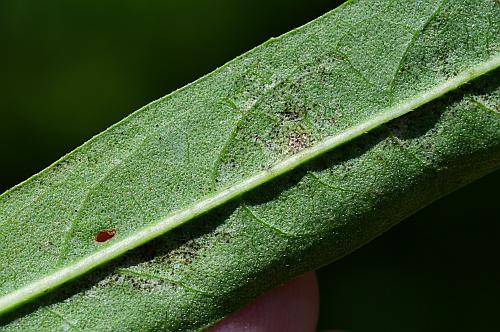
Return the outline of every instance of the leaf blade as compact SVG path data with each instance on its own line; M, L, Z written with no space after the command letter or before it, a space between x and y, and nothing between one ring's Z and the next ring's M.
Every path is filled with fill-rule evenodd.
M80 201L78 206L84 206L88 198L91 202L93 198L95 200L94 205L98 205L99 200L92 196L97 192L99 192L98 188L104 180L110 180L111 177L114 176L113 172L124 163L124 158L119 158L115 161L111 158L112 167L106 168L102 171L97 172L102 175L98 178L102 180L97 181L95 185L91 185L90 188ZM245 123L240 121L240 119L247 119L249 113L254 112L258 108L254 105L258 105L259 108L264 106L260 106L263 99L259 96L260 97L256 97L262 99L256 99L252 96L244 96L239 99L245 100L248 102L247 109L244 115L233 116L235 119L233 123L237 124L232 126L233 130L225 131L229 133L228 137L237 136L232 134L236 127L238 123ZM135 130L139 133L137 135L132 137L131 139L133 142L127 145L124 149L120 151L123 155L127 155L127 154L131 155L135 154L144 147L149 145L142 144L145 142L151 145L147 137L141 134L139 129L133 128L132 127L132 131ZM370 80L367 80L359 69L356 70L352 69L354 75L358 75L360 80L357 84L362 87L364 87L368 89L367 86L370 85ZM182 138L185 133L182 133L182 129L178 130L174 129L169 129L167 137L182 137L178 139L177 138L176 142L182 142ZM263 88L264 90L261 95L264 96L269 92L264 92L266 91L273 90L276 86L280 85L285 85L287 81L285 77L285 79L279 79L277 82L271 83L270 87L266 88L266 87ZM78 212L76 216L71 223L71 226L69 230L68 234L72 234L72 230L75 220L76 220L86 213L84 209L84 213L79 207ZM309 151L307 148L297 153L294 153L291 158L294 158L295 155L300 157L295 157L298 161L297 164L302 164L304 160L300 159L301 154L307 153ZM228 200L232 199L249 190L251 187L245 187L241 190L232 193L236 196L225 196ZM346 60L339 60L340 64L337 65L344 65L350 68L354 67L354 64L356 64L356 61L351 61L348 59ZM440 89L438 93L432 94L432 99L436 98L446 91L444 91L448 89ZM488 69L487 71L491 70L496 66L498 66L498 59L493 60L494 65L487 65ZM362 127L360 130L359 128L355 130L355 136L363 132L364 129L373 129L369 127ZM190 159L185 154L184 156L184 151L175 151L179 157ZM465 80L458 80L460 84L464 83L473 78L471 75L464 75L468 78ZM221 151L227 146L230 147L225 150L229 151L232 149L231 142L229 144L223 143ZM188 210L187 219L190 219L196 215ZM143 240L148 240L147 234L141 234L139 237ZM295 135L291 141L293 143L302 144L295 141L300 140ZM215 159L215 164L217 164L219 159L221 159L221 154L218 154ZM109 248L113 248L113 245L109 246L104 249L100 249L101 253L106 251ZM268 173L261 173L267 176L263 178L265 182L269 180ZM348 126L340 129L342 133L346 133L346 128L350 128ZM292 168L289 166L291 165L285 164L285 170L287 171ZM86 269L88 269L90 265L89 264L86 268L81 271L77 270L78 274L82 273ZM257 184L260 185L259 181L251 180L253 185ZM62 250L63 254L59 255L61 258L66 256L65 250ZM409 111L412 107L403 108L405 112ZM456 85L449 85L449 89L456 88ZM122 250L124 252L130 248L125 246ZM320 143L315 143L315 147L321 146ZM333 59L335 59L337 53L334 52ZM321 67L322 63L318 64L315 64L316 66ZM418 102L410 105L418 106ZM125 238L118 239L118 241L124 241ZM158 234L164 231L166 229L161 229ZM235 105L242 104L241 102L239 103L232 103ZM154 115L148 114L153 117L153 121L155 119ZM456 76L453 76L453 78L460 77L460 75ZM201 214L202 209L197 209ZM213 208L213 206L209 206L209 210ZM145 215L147 215L147 212L141 212ZM108 132L108 135L112 135L113 133ZM217 175L214 180L221 176ZM135 241L136 244L140 243L140 241ZM383 4L388 4L390 3L380 2ZM149 157L154 156L154 154L150 154ZM386 118L388 119L383 119L388 121L390 117ZM379 125L376 121L374 125ZM132 231L137 232L137 228ZM223 159L227 153L222 153L224 154ZM460 8L461 5L455 5ZM318 151L322 152L323 150L319 149ZM118 211L119 211L119 208L114 208ZM273 46L273 44L270 44L269 47ZM387 77L391 77L388 73ZM370 97L369 93L366 97ZM190 146L186 142L185 145ZM9 303L12 301L4 301ZM252 84L251 79L249 84ZM349 100L351 99L347 99L346 104ZM220 166L215 167L220 169ZM437 82L435 81L432 83L434 84ZM211 121L213 124L214 122L212 119ZM154 108L156 105L151 106ZM333 137L339 137L337 136L330 136ZM223 202L223 200L217 202ZM154 219L153 217L148 219ZM134 234L140 234L139 232ZM234 183L231 185L235 186ZM62 260L58 259L59 262ZM483 3L488 3L487 1ZM346 51L343 49L344 53ZM257 69L262 69L261 67ZM290 116L289 114L285 116ZM152 123L149 119L148 121ZM293 122L292 120L288 122ZM128 167L131 169L133 167ZM62 261L64 264L64 259ZM398 64L398 68L400 67ZM387 79L384 81L388 81ZM293 137L289 137L290 139ZM213 182L212 180L209 182ZM102 189L101 187L101 191L103 191ZM86 236L88 237L88 233ZM112 256L108 256L108 258L110 257ZM391 81L394 82L395 80ZM234 132L238 133L237 131ZM349 135L346 136L350 137ZM231 128L231 126L228 127ZM290 144L290 142L287 143ZM347 98L349 97L344 97ZM425 102L425 97L424 100ZM182 107L182 102L181 105ZM300 139L300 134L299 137ZM225 163L220 163L223 164Z
M438 98L472 80L494 70L500 66L500 54L475 68L471 68L443 84L415 99L407 102L380 117L369 121L342 133L342 135L331 137L323 142L317 144L312 148L305 149L267 170L253 177L236 184L212 197L207 198L186 209L178 212L142 230L138 231L134 235L124 239L76 263L58 271L50 276L33 283L6 296L0 298L0 314L7 312L22 304L35 298L71 280L160 236L171 230L260 186L318 157L336 147L358 137L364 133L368 132L433 100Z

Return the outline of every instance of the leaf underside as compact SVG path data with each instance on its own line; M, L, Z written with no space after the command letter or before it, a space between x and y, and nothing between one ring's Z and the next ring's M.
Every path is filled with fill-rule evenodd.
M184 88L141 109L27 181L0 196L0 307L2 330L79 331L146 330L188 331L204 329L267 289L295 276L341 258L429 203L500 166L500 76L497 68L500 62L500 4L494 0L416 1L400 0L353 0L303 27L268 42ZM112 238L100 243L95 237L104 230L116 232ZM120 255L144 243L139 249Z

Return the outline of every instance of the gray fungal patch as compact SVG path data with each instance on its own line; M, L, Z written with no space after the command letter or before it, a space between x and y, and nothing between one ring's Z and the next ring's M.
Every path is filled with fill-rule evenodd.
M114 287L120 285L128 285L134 288L142 290L151 291L157 289L166 285L171 285L173 288L175 285L159 278L151 277L145 275L143 276L130 271L118 269L117 272L104 279L97 284L98 288Z
M310 146L310 140L309 136L305 133L301 133L291 132L288 138L288 152L292 153L296 153Z
M200 237L188 240L176 248L163 254L157 255L150 261L145 264L148 265L154 265L159 263L169 265L189 265L200 256L205 249L215 242L220 243L230 243L233 235L230 229L218 227L212 232L206 234Z

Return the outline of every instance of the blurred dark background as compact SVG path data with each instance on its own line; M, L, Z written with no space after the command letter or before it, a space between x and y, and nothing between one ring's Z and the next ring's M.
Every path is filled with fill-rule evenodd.
M192 0L162 1L158 0L84 1L70 1L0 0L0 108L1 192L32 175L129 113L209 72L233 58L270 38L303 24L337 6L341 1L313 0L288 1L266 0L241 1L227 0L212 1ZM335 328L353 331L499 331L500 270L498 263L500 233L497 188L500 183L500 172L496 172L428 207L352 255L319 271L322 299L320 328Z

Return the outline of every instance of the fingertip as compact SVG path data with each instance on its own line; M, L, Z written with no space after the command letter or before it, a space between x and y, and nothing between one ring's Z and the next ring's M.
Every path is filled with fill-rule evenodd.
M234 313L207 331L212 332L228 332L232 331L251 332L266 332L277 331L304 332L315 331L319 313L319 293L315 272L310 272L292 280L277 288L272 290L256 299L244 308Z

